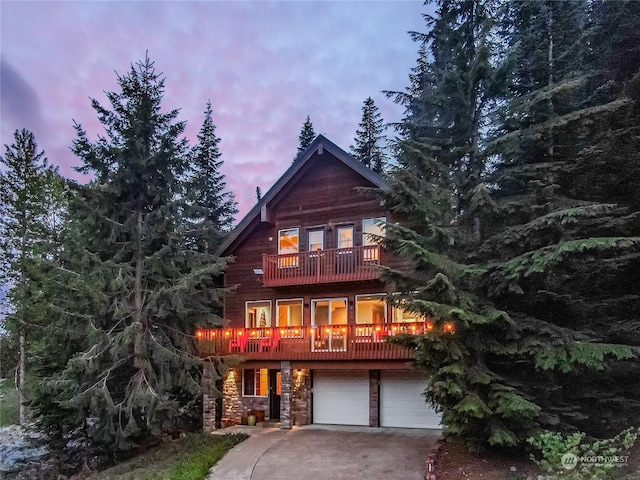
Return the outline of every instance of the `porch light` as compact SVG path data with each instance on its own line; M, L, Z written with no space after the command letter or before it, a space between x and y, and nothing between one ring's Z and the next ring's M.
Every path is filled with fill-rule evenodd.
M202 338L204 334L202 330L197 330L196 333L196 337L198 338Z
M447 321L444 325L444 332L447 333L451 334L455 333L455 327L454 323L448 322Z
M434 329L434 323L432 322L426 322L425 329L428 332L432 332Z
M376 329L376 331L379 331L377 332L381 331L381 327L379 326L377 326Z
M295 330L294 331L294 332L296 335L299 334L299 330L297 329Z
M281 335L285 335L286 334L286 330L285 329L281 329L280 332Z
M236 333L240 336L242 336L244 332L241 330Z
M342 333L346 333L347 329L346 328L342 328Z
M328 335L331 331L330 328L326 328L325 331Z
M226 337L230 336L230 331L226 330L228 331L225 331L225 336L228 336Z

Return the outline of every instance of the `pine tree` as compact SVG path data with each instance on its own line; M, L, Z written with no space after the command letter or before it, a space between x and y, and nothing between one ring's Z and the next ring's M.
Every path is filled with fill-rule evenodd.
M28 364L27 353L27 340L31 329L42 322L43 314L42 298L38 275L38 264L48 252L48 244L51 233L47 228L46 216L51 213L48 194L56 180L57 174L48 163L43 151L38 152L37 144L33 133L24 129L14 131L14 142L11 146L5 145L5 156L0 158L0 164L4 167L0 172L0 284L9 286L8 296L10 311L5 320L8 332L13 338L18 340L19 350L18 375L18 386L20 401L20 422L25 423L27 419L27 404L28 400L26 380Z
M199 251L206 252L215 252L218 246L232 227L237 213L237 205L232 193L226 191L224 176L220 171L223 164L218 146L220 140L215 133L215 126L212 119L212 104L208 101L205 113L205 118L198 136L198 142L191 151L186 192L186 198L187 206L185 215L187 219L187 229Z
M386 246L415 268L408 274L388 269L384 276L399 294L397 302L435 322L433 332L394 339L416 350L416 363L432 373L426 397L443 410L443 421L451 434L458 435L474 445L517 446L538 428L587 428L584 419L596 416L593 400L610 412L626 401L625 414L637 407L637 393L627 388L631 381L620 374L637 375L637 363L633 357L637 333L633 333L630 312L637 308L637 296L628 289L637 283L637 236L633 213L623 205L596 204L585 198L568 198L577 185L586 186L568 163L572 155L601 154L590 146L597 107L581 108L582 99L591 97L577 86L584 74L576 69L588 55L584 43L584 17L576 2L510 2L503 23L491 28L493 2L441 1L428 36L415 35L416 40L429 42L431 63L424 69L421 95L413 95L401 131L405 134L399 145L398 167L390 174L390 190L384 193L386 204L405 225L388 224ZM614 336L603 321L589 313L590 307L601 313L616 300L625 305L622 314L606 312L625 325L624 336ZM615 279L614 271L624 265L625 279ZM509 58L498 49L503 45L512 46ZM614 372L619 384L605 379ZM495 43L486 41L500 34ZM603 110L614 112L611 104Z
M309 116L307 116L304 122L299 135L299 144L297 152L293 162L295 162L300 156L314 140L316 136L313 126Z
M383 143L385 138L383 132L383 121L378 108L371 97L367 97L362 108L363 114L362 119L359 125L361 128L356 131L355 146L351 146L351 151L356 159L368 167L379 173L383 172L386 159Z
M176 427L186 428L199 418L200 361L195 354L194 330L197 323L219 324L220 318L214 313L223 292L211 284L225 266L225 261L207 253L190 249L181 213L188 156L188 143L182 138L184 123L176 120L179 111L161 112L164 82L148 57L117 78L121 92L107 92L111 110L92 100L92 105L106 134L91 143L82 127L76 123L77 137L71 150L83 161L79 171L92 174L94 180L86 185L76 184L71 209L71 223L67 231L66 262L57 270L67 281L58 283L68 294L59 296L54 308L58 315L56 327L70 329L81 343L80 352L72 355L62 372L51 372L41 380L42 390L51 392L50 399L64 408L53 413L42 407L39 412L42 421L51 425L55 418L68 433L83 431L93 448L105 453L121 451Z

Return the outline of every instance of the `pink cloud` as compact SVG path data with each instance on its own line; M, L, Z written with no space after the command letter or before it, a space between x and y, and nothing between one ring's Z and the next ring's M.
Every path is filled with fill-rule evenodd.
M207 99L212 101L227 185L236 195L242 215L255 203L255 188L258 184L264 193L289 166L297 148L298 134L306 115L310 115L317 133L323 133L346 150L353 141L365 97L372 96L381 110L385 121L399 121L403 109L381 95L382 89L403 90L408 83L409 70L415 63L417 48L405 31L423 29L421 1L409 2L43 2L5 2L2 6L1 28L2 59L32 90L25 98L37 105L28 116L5 115L9 104L3 89L1 142L6 143L16 128L28 127L41 119L36 133L40 146L46 150L50 160L60 165L62 173L77 178L71 168L79 162L68 149L74 138L72 118L81 123L94 138L101 130L88 98L95 98L107 106L104 91L117 90L116 72L123 74L148 51L158 70L166 75L165 109L181 108L180 119L188 122L185 134L193 142L200 127Z

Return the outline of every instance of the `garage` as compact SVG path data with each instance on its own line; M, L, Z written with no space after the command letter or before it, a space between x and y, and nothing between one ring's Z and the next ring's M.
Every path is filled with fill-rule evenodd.
M313 377L313 395L312 399L313 409L313 423L320 424L351 425L369 426L369 371L315 371Z
M441 415L434 410L426 401L423 394L426 384L424 373L413 371L381 371L380 386L380 425L384 427L423 428L441 428Z

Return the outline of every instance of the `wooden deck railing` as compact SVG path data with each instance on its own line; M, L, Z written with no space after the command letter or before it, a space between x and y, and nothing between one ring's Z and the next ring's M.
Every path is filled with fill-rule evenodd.
M225 329L198 330L196 334L200 356L237 354L244 356L251 360L357 360L390 359L412 359L411 351L403 347L386 341L387 337L403 333L419 334L429 331L434 327L431 322L418 323L368 324L292 327Z
M346 282L378 279L379 274L375 266L380 264L381 248L377 245L368 245L349 248L322 250L292 254L274 255L263 255L263 284L268 287L299 285L323 283Z

